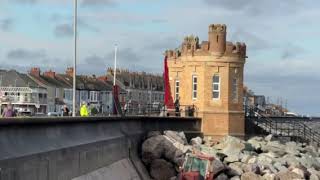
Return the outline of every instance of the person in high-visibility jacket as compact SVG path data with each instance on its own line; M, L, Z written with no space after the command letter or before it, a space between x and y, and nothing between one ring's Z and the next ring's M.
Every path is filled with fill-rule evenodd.
M89 116L88 109L86 103L87 102L83 102L80 109L80 115L81 117L85 117Z

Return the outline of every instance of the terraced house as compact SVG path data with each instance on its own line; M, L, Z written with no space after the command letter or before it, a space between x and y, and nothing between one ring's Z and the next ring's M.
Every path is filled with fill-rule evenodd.
M14 70L5 71L7 70L2 70L0 73L0 94L1 98L0 100L1 110L9 103L13 104L14 108L19 114L24 115L30 115L38 113L46 113L47 111L48 102L47 93L48 95L47 89L36 82L29 76L26 74L20 73Z

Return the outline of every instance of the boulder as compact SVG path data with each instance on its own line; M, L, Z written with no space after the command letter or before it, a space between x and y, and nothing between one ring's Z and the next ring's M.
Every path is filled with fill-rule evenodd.
M264 154L260 154L258 157L257 162L259 164L272 164L274 161L274 159L269 156L267 155L269 154L262 153Z
M318 171L313 168L310 168L306 170L310 173L310 180L312 179L312 178L316 180L318 178L320 180L320 171Z
M161 132L159 131L149 131L147 134L147 139L153 137L153 136L157 136L161 135Z
M275 137L271 134L270 134L264 138L264 140L270 142L268 141L273 141L277 138L273 138Z
M228 176L223 173L220 174L216 177L213 179L218 180L229 180Z
M241 163L231 163L230 165L229 163L226 173L229 177L238 176L242 175L243 174L242 165Z
M284 165L279 162L276 162L272 165L279 171L287 171L288 170Z
M147 165L149 165L152 161L156 159L160 159L164 151L163 142L167 140L161 135L157 136L154 136L150 138L143 142L142 147L142 161Z
M302 169L296 168L292 169L291 172L293 172L297 174L297 176L298 174L301 179L305 179L306 178L305 173Z
M230 180L240 180L240 177L238 176L233 176L235 177L231 177Z
M174 141L176 141L184 145L188 144L186 137L184 133L184 132L169 131L168 129L168 131L164 131L164 135L168 137Z
M266 180L275 180L275 174L269 173L267 173L263 175L263 179Z
M262 177L252 172L247 172L243 174L242 173L241 180L262 180Z
M319 171L320 169L320 164L318 160L314 157L313 157L309 155L303 154L300 156L302 157L297 160L301 163L300 164L307 168L314 168Z
M287 142L285 146L285 149L286 153L293 155L298 155L300 154L299 147L298 148L297 143L293 142Z
M261 174L261 170L259 165L257 164L248 164L243 166L243 171L246 172L252 172L256 174Z
M214 159L216 160L213 160L212 169L213 167L213 172L214 176L215 176L226 169L225 165L218 159Z
M158 180L167 180L176 175L176 173L172 164L163 159L157 159L153 161L152 162L150 166L150 175L153 179Z
M297 179L301 179L301 177L297 174L293 172L289 171L286 171L282 172L278 172L275 177L275 179L280 180L290 180Z
M202 138L198 137L194 138L193 137L190 141L191 145L201 145L203 143Z

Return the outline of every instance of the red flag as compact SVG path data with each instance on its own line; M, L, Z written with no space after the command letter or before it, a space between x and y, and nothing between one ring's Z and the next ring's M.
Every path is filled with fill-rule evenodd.
M174 109L174 105L173 100L171 93L171 91L169 79L169 74L167 62L167 56L165 56L164 63L164 78L165 92L164 103L168 109Z

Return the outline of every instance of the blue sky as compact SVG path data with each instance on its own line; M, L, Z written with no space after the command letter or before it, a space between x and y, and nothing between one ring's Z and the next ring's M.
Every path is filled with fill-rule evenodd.
M178 0L174 1L162 0L79 0L79 72L89 74L103 74L107 66L112 66L114 44L119 44L119 66L133 70L140 70L161 73L162 69L163 52L167 49L173 49L179 46L185 36L192 34L199 36L200 40L207 40L208 25L214 23L223 23L228 25L228 40L245 42L248 47L248 57L245 70L245 84L258 94L263 94L270 97L275 104L281 96L284 103L286 99L290 110L305 114L316 115L320 116L320 97L318 93L320 89L320 68L318 44L320 35L320 25L318 21L320 17L320 1L314 0L205 0ZM26 72L31 66L39 66L44 71L50 68L62 73L66 67L72 65L72 15L73 11L72 0L0 0L0 68L13 68Z

